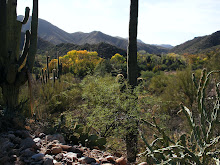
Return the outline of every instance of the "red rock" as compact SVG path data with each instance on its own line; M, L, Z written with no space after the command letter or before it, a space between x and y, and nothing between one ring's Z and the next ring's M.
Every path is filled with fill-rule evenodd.
M59 146L55 146L57 147L53 147L51 150L51 153L54 155L56 155L62 152L63 151L61 147Z
M72 151L73 147L68 145L60 145L61 148L65 151Z
M114 161L115 160L114 156L108 156L106 157L107 161Z
M123 157L119 158L115 161L118 165L126 165L127 164L127 160Z

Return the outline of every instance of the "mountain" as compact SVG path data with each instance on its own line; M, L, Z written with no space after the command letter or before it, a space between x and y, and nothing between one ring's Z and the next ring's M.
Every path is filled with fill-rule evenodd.
M43 39L39 37L38 37L37 52L39 54L46 53L44 52L48 51L54 47L55 45L47 41L46 41ZM25 38L25 33L22 32L21 35L20 50L22 50L24 44Z
M92 44L97 44L103 42L107 43L122 49L127 50L128 42L128 40L123 38L117 37L113 37L111 36L98 31L94 31L90 33L77 32L72 34L68 33L57 27L45 20L41 19L39 19L39 21L38 36L44 40L48 41L55 45L63 43L70 43L80 45L87 44L85 43ZM165 53L168 52L168 49L158 46L146 44L144 43L140 40L138 40L138 50L144 50L149 53L160 54L163 52ZM22 31L24 32L30 28L31 18L31 16L27 24L22 27ZM18 20L22 20L24 16L18 16Z
M122 49L126 50L128 45L128 40L120 37L113 37L109 35L103 33L99 31L94 31L90 33L86 33L80 32L72 33L72 35L74 39L74 43L79 44L79 45L88 43L91 44L96 44L102 42L104 42L113 45ZM149 53L160 54L163 52L165 53L168 52L168 49L162 47L146 44L141 41L142 40L137 40L139 41L137 45L138 46L138 50L144 50Z
M73 41L73 40L70 34L57 27L45 20L39 18L38 36L44 40L50 42L54 44L67 43L72 43ZM31 20L31 16L26 24L22 26L22 32L26 32L25 31L30 29ZM23 19L23 15L22 17L21 15L17 17L18 20L22 20Z
M153 44L153 45L165 48L170 49L174 48L174 46L167 44Z
M200 37L195 37L195 38L177 46L176 46L172 49L169 51L172 52L181 54L186 53L193 54L200 53L204 53L209 51L214 50L217 48L220 48L220 31L218 31L214 33L213 34Z

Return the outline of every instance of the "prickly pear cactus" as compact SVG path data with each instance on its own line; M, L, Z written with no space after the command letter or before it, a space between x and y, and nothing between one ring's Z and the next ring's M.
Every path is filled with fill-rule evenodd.
M220 110L220 83L217 83L216 88L216 95L214 107L211 111L211 113L208 113L208 109L206 109L205 102L206 90L210 77L214 73L220 73L220 71L214 71L207 73L205 68L201 73L201 78L198 85L193 74L193 81L195 85L198 89L197 95L198 115L195 123L195 114L193 114L191 110L181 104L181 111L185 115L191 129L191 134L184 134L175 142L169 138L166 134L163 129L160 128L156 122L155 118L153 118L154 123L148 122L142 119L141 121L149 126L149 127L157 129L162 137L156 136L155 134L155 140L150 144L148 143L140 129L141 136L146 145L147 150L144 153L140 154L146 156L146 159L149 164L187 164L208 165L214 162L219 165L220 159L220 152L219 148L220 138L219 131L215 132L214 130L218 129Z
M0 86L1 86L4 99L7 108L6 112L9 113L14 112L18 103L19 87L25 83L28 79L28 73L32 70L34 62L36 52L37 48L37 40L38 18L38 0L33 0L33 8L31 26L31 31L26 31L25 40L24 46L21 54L20 55L19 50L21 31L22 25L27 23L29 16L30 9L27 7L25 12L25 16L22 22L17 20L17 15L16 10L17 4L17 0L1 0L0 3L0 46Z

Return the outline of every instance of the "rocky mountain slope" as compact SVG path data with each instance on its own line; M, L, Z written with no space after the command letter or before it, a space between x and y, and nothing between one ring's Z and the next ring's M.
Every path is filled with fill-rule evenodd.
M186 42L177 46L170 50L172 52L181 54L186 53L194 54L199 53L203 53L211 50L215 50L216 48L220 48L220 31L218 31L214 33L213 34L200 37L196 37L192 40Z

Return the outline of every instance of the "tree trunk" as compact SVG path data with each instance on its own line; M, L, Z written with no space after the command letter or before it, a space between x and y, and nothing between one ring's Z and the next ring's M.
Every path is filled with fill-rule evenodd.
M129 41L128 46L127 65L127 72L129 86L130 84L133 90L137 84L138 71L137 62L137 36L138 16L138 0L131 0L130 8L130 12L129 31ZM127 158L129 163L135 162L136 160L137 151L138 131L138 127L137 120L133 117L128 119L128 123L130 123L130 128L127 128L126 141Z
M3 98L6 104L7 110L8 111L6 111L8 115L13 115L16 111L16 109L15 109L18 105L18 104L19 88L17 87L13 84L5 84L2 86L2 90Z

